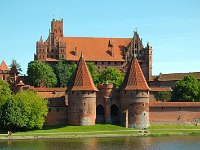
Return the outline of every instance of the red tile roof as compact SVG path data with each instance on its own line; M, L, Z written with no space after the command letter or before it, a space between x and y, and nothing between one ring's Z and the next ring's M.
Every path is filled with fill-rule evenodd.
M163 81L178 80L182 80L185 76L189 76L193 75L194 76L198 79L200 79L200 72L190 72L188 73L177 73L165 74L161 74L158 76L154 78L154 80Z
M131 61L130 65L127 71L126 75L122 84L121 89L128 90L150 90L150 89L146 81L140 66L137 59L135 58L134 57Z
M78 64L77 67L74 77L74 79L72 83L74 83L71 85L73 85L71 89L69 90L74 91L98 91L93 82L93 80L91 76L85 61L82 55L82 53Z
M151 90L149 91L171 91L173 90L169 87L150 87Z
M60 92L65 91L68 89L66 88L61 88L57 87L59 88L35 88L32 90L39 92Z
M150 102L149 105L149 107L193 107L200 106L200 102Z
M4 70L9 70L9 69L4 60L3 60L0 66L0 70L6 71Z
M25 85L21 79L20 82L16 85L19 86L24 86Z
M48 62L52 62L59 61L59 60L52 58L46 58L45 61Z
M84 37L63 37L65 38L61 38L60 41L65 42L67 46L66 49L66 60L71 60L78 61L81 53L81 51L84 56L84 59L87 61L125 61L123 57L123 49L130 43L131 39L132 38L104 38ZM113 47L112 48L113 56L111 52L111 47ZM110 42L113 45L111 46L109 45Z

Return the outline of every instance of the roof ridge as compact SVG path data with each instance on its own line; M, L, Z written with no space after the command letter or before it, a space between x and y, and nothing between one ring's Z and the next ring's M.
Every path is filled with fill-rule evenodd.
M130 37L100 37L86 36L66 36L64 37L60 37L63 38L88 38L101 39L133 39Z

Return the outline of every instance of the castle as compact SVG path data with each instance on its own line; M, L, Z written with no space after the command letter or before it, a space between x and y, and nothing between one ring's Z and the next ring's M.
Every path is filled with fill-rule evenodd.
M134 38L97 38L75 37L63 37L63 20L53 20L51 24L51 31L47 40L45 41L41 38L36 44L36 52L35 59L51 63L56 63L59 58L65 58L68 63L76 63L77 66L71 87L65 88L53 88L39 87L37 88L23 83L23 78L19 76L15 65L13 65L10 71L4 61L0 64L0 79L7 80L11 85L11 89L15 92L27 89L35 91L40 95L47 99L49 109L45 124L56 124L79 125L93 125L97 123L110 123L119 124L126 127L133 128L131 127L145 128L154 123L157 124L200 124L200 102L167 102L155 101L154 93L160 91L171 91L175 82L183 77L183 74L170 74L166 75L152 76L152 47L147 43L147 47L143 47L142 42L137 32L134 32ZM89 71L86 64L86 61L90 61L97 65L98 69L101 70L108 67L114 67L126 73L124 80L119 89L115 89L112 84L106 83L102 83L99 87L95 87ZM200 73L195 73L196 77L200 80Z
M142 41L138 34L135 30L133 38L107 38L85 37L64 37L63 32L63 19L59 20L52 19L51 24L51 30L49 30L49 35L46 41L43 41L42 36L36 44L36 49L35 60L38 60L51 63L56 63L61 58L66 59L67 63L77 63L79 59L81 53L83 54L86 61L89 62L93 62L98 68L100 70L110 67L114 67L123 72L126 72L128 66L133 56L137 58L139 62L146 80L149 81L152 76L152 47L147 43L146 47L143 46Z

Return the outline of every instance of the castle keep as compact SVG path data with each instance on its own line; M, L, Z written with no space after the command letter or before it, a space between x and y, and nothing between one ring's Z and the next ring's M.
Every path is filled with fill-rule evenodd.
M59 20L53 19L51 23L51 30L49 30L49 36L44 42L41 36L40 40L36 44L36 49L35 60L39 60L51 63L56 63L61 58L66 59L68 63L77 63L79 59L81 52L84 56L85 61L93 62L98 68L100 70L104 69L108 67L113 67L124 72L126 72L128 66L133 56L137 58L140 65L142 69L144 75L147 81L151 80L152 74L152 47L147 43L145 48L142 43L142 39L138 36L140 35L135 30L133 38L107 38L85 37L64 37L63 32L63 19Z

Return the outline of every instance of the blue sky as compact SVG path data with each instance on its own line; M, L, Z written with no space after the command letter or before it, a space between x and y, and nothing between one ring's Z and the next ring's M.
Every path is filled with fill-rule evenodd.
M25 75L28 62L33 60L37 42L42 35L45 40L48 35L49 26L54 14L55 19L64 18L64 36L81 36L104 37L132 37L136 27L141 39L142 37L144 46L148 40L153 48L153 74L156 75L160 73L187 72L200 72L200 0L168 0L164 1L158 0L103 0L61 0L57 1L53 0L36 0L32 1L24 0L0 0L0 61L5 60L8 65L14 57L21 65Z

